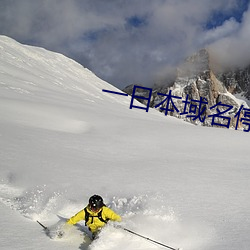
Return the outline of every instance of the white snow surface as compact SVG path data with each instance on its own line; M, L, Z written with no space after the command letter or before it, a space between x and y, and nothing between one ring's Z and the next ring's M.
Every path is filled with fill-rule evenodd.
M35 220L40 221L53 230L58 225L63 225L64 221L57 216L68 218L86 206L90 196L94 194L102 195L106 204L123 217L122 226L142 235L172 247L187 250L250 250L250 198L249 133L226 129L194 126L151 109L147 112L141 109L129 109L130 98L102 92L103 89L121 92L72 60L62 55L40 48L22 45L8 37L0 36L0 202L1 220L0 249L31 249L134 250L141 249L145 250L164 249L163 247L108 224L102 231L98 239L91 243L85 233L84 221L66 230L64 238L49 238Z

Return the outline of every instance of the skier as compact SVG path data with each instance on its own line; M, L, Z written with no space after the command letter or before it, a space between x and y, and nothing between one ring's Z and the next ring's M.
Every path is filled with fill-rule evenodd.
M105 225L109 220L121 222L121 217L112 210L110 208L106 207L101 196L97 195L94 195L89 198L89 203L86 207L70 218L67 222L67 224L73 225L80 221L81 220L85 220L85 224L89 229L92 233L92 238L94 239L97 235L101 228L105 226Z

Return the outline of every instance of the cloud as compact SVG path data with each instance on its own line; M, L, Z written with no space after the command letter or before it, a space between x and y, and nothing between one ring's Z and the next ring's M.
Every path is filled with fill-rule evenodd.
M218 41L233 34L237 33L240 27L240 25L233 17L228 20L225 20L223 24L222 25L212 29L204 31L204 33L201 37L200 42L202 44L210 44L214 42Z
M37 1L29 0L15 1L1 0L0 5L0 33L10 36L21 42L42 46L48 49L60 52L78 61L102 78L117 86L122 88L131 83L151 84L156 81L164 79L169 71L184 58L199 49L212 44L216 54L220 52L223 46L231 48L239 44L244 44L243 49L248 46L244 39L249 39L248 13L246 11L242 22L232 16L241 6L238 0L199 0L153 0L127 0L104 0L51 0ZM221 14L225 19L221 24L214 20L215 13ZM213 29L208 29L207 24L213 22Z
M215 58L218 64L222 64L226 67L236 67L234 66L242 67L246 66L250 64L250 58L249 54L250 48L250 9L244 13L241 23L238 23L238 27L235 29L233 29L233 32L227 34L226 36L216 40L210 44L210 50ZM226 24L221 27L221 29L227 29Z

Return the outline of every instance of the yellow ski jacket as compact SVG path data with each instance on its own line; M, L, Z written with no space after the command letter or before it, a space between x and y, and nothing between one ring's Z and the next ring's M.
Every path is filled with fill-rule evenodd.
M92 233L95 233L107 223L103 222L109 220L121 222L121 217L112 210L109 208L105 206L103 206L99 211L95 212L91 211L88 207L85 208L89 214L89 216L88 221L85 221L86 224ZM85 210L83 209L73 216L67 221L67 224L69 224L73 225L80 221L81 220L85 220ZM98 214L99 216L101 211L101 218L104 220L104 221L100 220L98 217Z

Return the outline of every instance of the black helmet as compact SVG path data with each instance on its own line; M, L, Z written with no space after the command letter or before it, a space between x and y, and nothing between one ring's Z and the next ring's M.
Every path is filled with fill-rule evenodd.
M103 200L101 196L98 195L94 195L90 197L89 201L89 205L90 209L94 210L98 210L104 206Z

